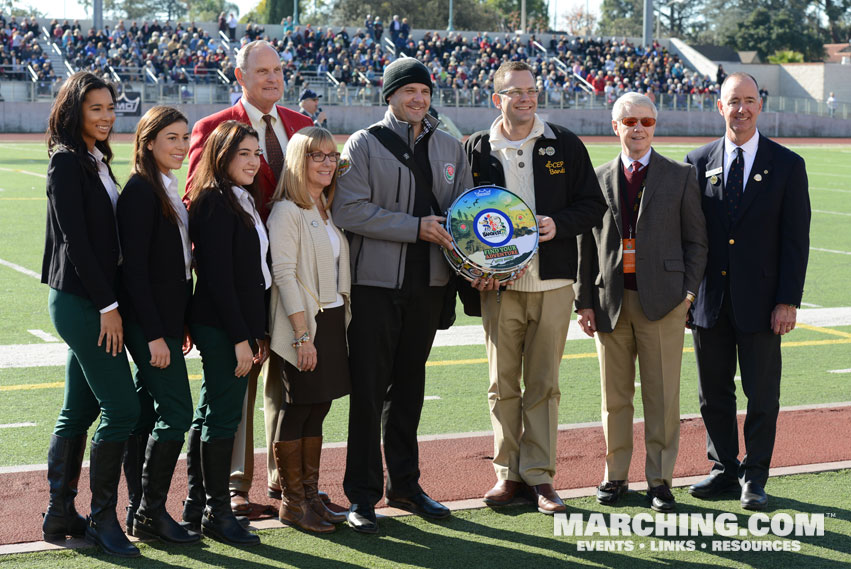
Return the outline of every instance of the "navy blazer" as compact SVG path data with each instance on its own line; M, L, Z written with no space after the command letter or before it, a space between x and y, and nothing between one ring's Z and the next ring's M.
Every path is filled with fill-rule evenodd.
M188 291L182 242L178 225L163 215L161 203L152 186L146 179L134 174L127 182L118 200L117 215L124 262L122 267L121 286L122 293L121 306L122 313L138 322L148 342L164 337L182 338L188 303Z
M223 329L234 344L265 338L267 317L265 280L262 272L259 237L254 226L248 227L237 214L231 210L219 189L203 191L200 198L194 201L190 209L190 234L193 245L197 280L190 310L190 322Z
M116 286L120 249L115 214L111 200L96 171L86 168L77 155L67 150L57 150L50 158L47 177L47 220L41 282L47 284L52 288L87 298L100 310L116 302Z
M752 333L770 331L771 312L777 304L801 305L809 251L809 228L811 214L805 163L801 156L760 134L757 153L741 200L737 217L730 221L724 199L723 172L708 177L706 173L723 166L724 138L689 152L685 161L695 166L702 195L702 207L707 223L709 254L706 271L693 308L694 325L705 328L714 326L718 318L728 279L735 325L741 332Z

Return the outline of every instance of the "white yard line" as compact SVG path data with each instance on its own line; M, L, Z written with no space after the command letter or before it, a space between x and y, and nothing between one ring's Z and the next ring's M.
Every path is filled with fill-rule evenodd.
M26 330L31 334L46 342L54 343L55 342L59 342L62 341L51 334L42 330L36 329Z
M851 213L839 212L824 210L813 209L812 212L817 213L835 215L846 216L850 216L851 218Z
M38 173L20 169L12 169L0 167L0 171L15 173L25 174L42 178L42 179L46 179L48 177L44 174Z
M8 261L0 259L0 264L8 267L21 273L26 275L41 280L41 275L24 267Z
M36 426L36 423L30 422L20 422L22 423L0 424L0 429L11 428L31 427Z
M845 251L835 250L822 248L810 247L810 250L822 252L825 252L837 254L851 255L851 252Z
M851 368L848 368L844 369L828 370L828 373L839 374L851 373Z

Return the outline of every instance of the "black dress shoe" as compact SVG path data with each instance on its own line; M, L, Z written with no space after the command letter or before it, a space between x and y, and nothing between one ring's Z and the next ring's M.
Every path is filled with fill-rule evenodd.
M373 506L365 504L352 504L346 515L346 520L353 530L360 533L377 534L379 530L375 511Z
M423 491L406 498L388 498L387 503L388 506L400 509L429 518L440 519L450 516L451 512L449 509L431 498Z
M628 489L628 483L623 480L615 480L611 481L606 481L597 488L596 499L600 504L607 505L614 505L622 495L626 493Z
M711 498L724 493L737 491L741 488L737 479L724 474L714 473L709 476L705 479L689 487L688 492L693 496L703 499Z
M673 512L676 504L675 499L666 483L658 486L653 487L648 490L648 496L651 502L651 509L655 511L664 513Z
M759 483L751 481L746 481L742 488L741 499L741 507L748 510L762 510L766 507L768 500L767 496L763 488Z

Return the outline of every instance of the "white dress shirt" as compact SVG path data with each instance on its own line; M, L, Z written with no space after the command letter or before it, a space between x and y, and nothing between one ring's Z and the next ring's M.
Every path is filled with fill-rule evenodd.
M637 160L641 165L641 170L645 169L649 164L650 156L653 149L649 149L642 157ZM622 152L620 154L622 165L628 170L632 167L632 163L636 161L631 158Z
M758 148L759 133L757 129L751 139L741 146L744 163L743 192L746 190L752 168ZM730 168L736 156L736 148L739 148L729 139L725 135L723 168L724 184L726 185Z
M118 194L118 190L116 185L109 173L109 166L103 161L104 155L96 146L88 153L95 158L98 172L99 178L107 192L113 207L114 214L117 208ZM118 302L117 301L99 311L102 315L119 307ZM120 240L119 242L119 266L124 261L120 251ZM116 216L116 233L118 236L117 221Z
M260 216L257 210L253 199L249 193L244 189L238 186L232 186L232 190L243 210L251 216L254 221L254 225L257 232L260 244L260 262L266 290L270 288L272 283L272 279L269 267L267 261L267 256L269 245L269 241L267 232Z
M185 268L185 277L187 281L191 279L191 264L192 258L190 238L188 232L188 213L179 193L177 178L170 171L169 174L161 174L162 180L168 197L178 217L178 227L182 243Z
M259 144L264 156L268 156L265 141L266 123L263 119L264 113L247 101L243 94L240 102L248 115L252 127L257 131L259 138ZM279 115L275 106L269 114L273 130L280 144L283 155L286 156L286 147L288 142L288 138Z
M331 244L334 261L334 281L339 283L340 239L333 225L330 212L327 212L328 218L324 225ZM335 301L322 307L325 309L338 307L344 305L344 300L341 294L337 292ZM337 288L339 289L339 284Z

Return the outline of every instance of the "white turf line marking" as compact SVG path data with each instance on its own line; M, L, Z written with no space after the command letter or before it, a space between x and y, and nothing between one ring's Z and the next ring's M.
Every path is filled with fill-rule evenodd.
M820 305L810 303L802 302L800 303L802 307L815 308L822 308L822 306Z
M424 396L424 401L429 400L440 400L441 398L440 396L432 395L430 396Z
M838 374L851 373L851 368L848 368L844 369L828 370L828 373Z
M418 435L417 440L421 442L444 440L449 440L487 436L492 437L494 431L474 431L463 433L449 433L434 435ZM823 409L834 409L851 407L851 401L828 403L783 407L779 408L781 412L802 411L807 411ZM41 471L47 471L47 464L35 464L31 465L0 466L0 475L26 472ZM570 424L558 424L558 431L582 429L590 427L597 428L603 427L600 421ZM323 449L334 448L346 448L346 442L329 442L323 444ZM680 420L701 419L701 414L681 414ZM255 447L254 454L266 454L267 447ZM644 418L634 418L634 424L644 424ZM737 415L746 415L746 409L737 411ZM84 461L82 467L89 467L89 461ZM185 460L186 454L181 452L180 459Z
M851 190L848 190L831 188L811 187L810 190L823 191L835 192L842 193L851 193Z
M15 173L25 174L38 177L45 179L48 177L43 174L38 173L20 169L12 169L4 168L0 167L0 171L10 172Z
M36 423L30 422L20 422L22 423L0 424L0 429L9 428L31 427L36 426Z
M51 334L42 330L36 329L26 331L37 337L46 342L59 342L62 341Z
M810 250L824 252L833 253L838 254L851 255L851 252L837 250L827 249L822 248L810 247Z
M8 267L21 273L26 275L40 280L42 276L37 273L26 268L11 262L1 259L0 260L0 264Z
M827 214L845 216L851 216L851 213L838 212L832 211L813 209L812 212L816 213Z

